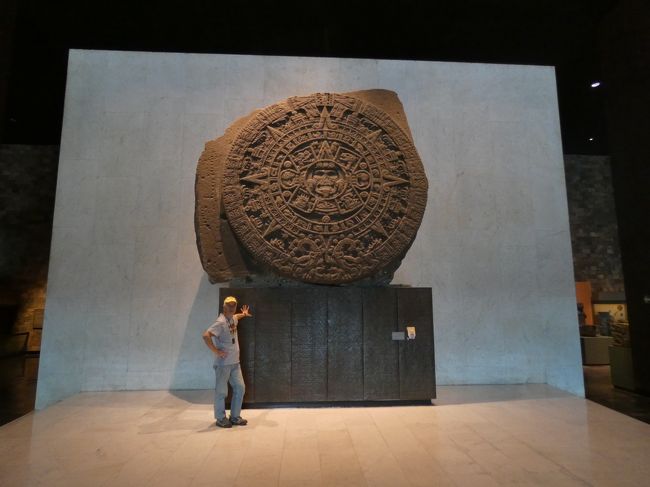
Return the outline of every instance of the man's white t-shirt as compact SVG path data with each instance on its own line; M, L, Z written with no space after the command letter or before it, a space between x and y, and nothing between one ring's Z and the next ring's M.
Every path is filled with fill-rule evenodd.
M239 345L237 333L238 319L234 316L228 320L222 312L213 324L207 330L212 334L211 338L216 348L228 354L224 357L215 356L214 365L219 366L230 365L239 363Z

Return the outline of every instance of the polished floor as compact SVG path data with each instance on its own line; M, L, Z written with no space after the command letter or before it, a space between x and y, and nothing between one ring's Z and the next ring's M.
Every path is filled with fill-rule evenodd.
M0 428L0 486L42 485L53 486L208 486L313 486L493 486L497 485L600 486L646 486L650 477L650 425L594 403L542 385L530 386L472 386L440 387L436 406L298 409L245 409L250 425L229 430L217 429L212 422L211 391L81 393L42 411L32 412Z
M650 397L641 395L636 393L615 387L612 385L609 365L599 365L595 366L583 366L586 397L593 401L627 415L650 424Z

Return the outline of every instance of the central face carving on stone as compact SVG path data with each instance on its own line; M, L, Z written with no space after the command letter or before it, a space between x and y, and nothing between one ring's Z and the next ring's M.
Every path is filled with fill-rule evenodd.
M341 283L357 280L376 272L407 249L415 235L423 214L427 185L421 162L410 140L385 112L352 97L330 94L318 94L305 97L296 97L264 109L249 121L234 141L224 169L223 201L229 221L239 239L255 258L283 275L314 283Z
M331 199L341 194L346 185L346 177L342 168L337 164L331 160L320 160L315 163L306 171L305 186L309 192L317 198Z
M327 223L340 221L366 201L368 197L367 190L370 184L370 174L365 170L368 166L361 156L350 147L340 143L326 141L311 141L302 145L288 155L293 162L286 161L282 164L284 168L280 175L280 183L282 190L283 203L291 207L302 217L314 223Z

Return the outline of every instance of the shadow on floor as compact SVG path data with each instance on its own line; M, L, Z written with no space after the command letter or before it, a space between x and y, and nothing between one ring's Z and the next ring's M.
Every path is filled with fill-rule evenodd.
M34 409L39 359L38 355L25 354L16 356L0 358L0 425L10 422ZM587 399L624 414L650 424L650 397L645 396L613 387L610 376L610 366L583 366ZM484 391L462 386L442 386L438 388L438 398L432 402L437 405L473 402L485 402L520 399L534 397L550 397L567 395L561 391L550 389L545 386L530 385L523 395L521 387L507 386L497 389L486 387ZM212 403L212 391L201 390L187 391L170 391L179 398L193 403L204 404ZM471 391L473 397L468 397L465 391Z
M510 401L548 398L571 397L570 393L561 390L545 384L504 384L502 385L446 385L437 387L437 398L432 400L433 404L439 406L448 405Z

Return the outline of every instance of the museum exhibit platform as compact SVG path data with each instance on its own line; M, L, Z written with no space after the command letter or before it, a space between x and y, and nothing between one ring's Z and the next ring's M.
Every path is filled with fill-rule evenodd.
M430 288L386 287L311 287L307 288L278 287L274 288L220 288L220 303L231 294L242 304L248 304L254 312L252 317L241 320L238 330L241 353L242 370L246 385L245 403L271 403L429 400L435 397L435 375L432 297ZM406 327L414 327L414 337L408 338Z
M608 348L611 377L611 381L614 386L620 388L630 391L634 391L634 372L631 348L618 346L610 346Z
M647 457L650 446L650 425L546 385L504 385L500 386L439 386L435 406L250 409L242 411L250 425L229 430L217 429L212 420L212 391L145 391L80 393L40 411L35 411L0 428L0 485L17 485L184 486L236 485L241 486L400 486L404 485L477 486L515 485L576 486L645 486L650 472Z
M581 345L581 349L584 365L606 365L610 363L610 358L609 349L614 343L613 338L608 336L596 336L594 337L580 336Z

